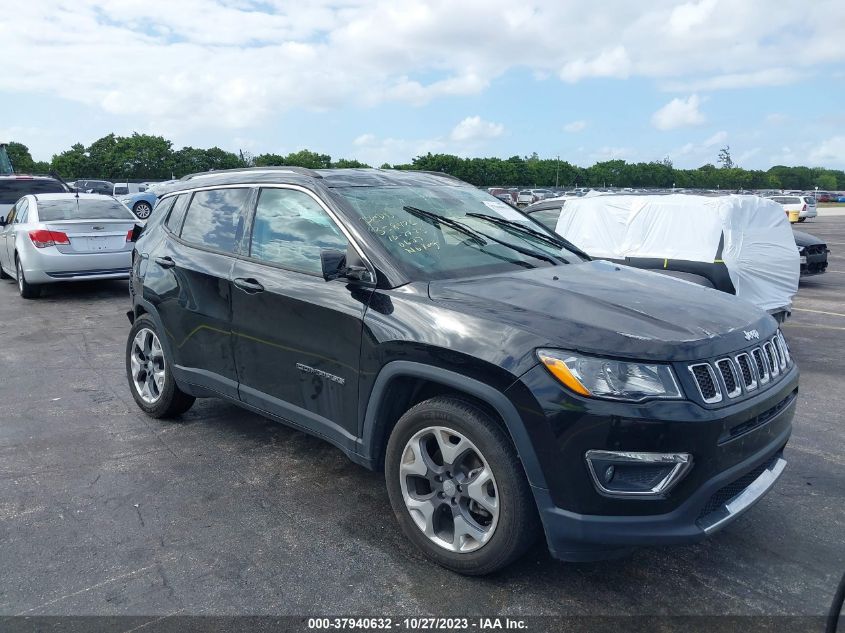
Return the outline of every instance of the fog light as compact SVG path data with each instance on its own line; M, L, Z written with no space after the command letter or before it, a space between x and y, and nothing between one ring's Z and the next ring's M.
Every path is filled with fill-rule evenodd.
M586 462L595 486L601 494L611 496L661 497L667 493L686 475L692 465L692 456L687 453L663 453L592 450L586 452Z

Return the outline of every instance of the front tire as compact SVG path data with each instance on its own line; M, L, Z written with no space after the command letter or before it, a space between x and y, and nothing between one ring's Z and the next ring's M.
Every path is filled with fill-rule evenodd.
M537 513L529 486L512 441L499 422L474 404L452 397L436 397L416 405L402 416L391 433L385 459L385 475L391 505L404 534L431 559L450 570L467 575L483 575L502 569L520 556L534 543L539 532Z
M15 261L17 282L20 296L26 299L34 299L39 297L41 293L41 286L29 283L26 281L24 272L21 264L19 258L15 257Z
M181 391L176 384L171 370L172 362L167 358L154 322L148 315L141 315L134 323L129 333L126 349L126 368L130 389L137 404L146 414L154 418L164 418L175 417L185 412L193 405L195 398Z

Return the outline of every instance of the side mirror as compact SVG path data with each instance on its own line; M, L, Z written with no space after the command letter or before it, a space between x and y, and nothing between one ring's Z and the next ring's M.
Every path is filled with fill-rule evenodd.
M320 254L321 260L322 273L325 281L330 281L345 276L346 270L346 252L335 249L322 249Z
M327 281L343 278L353 282L358 282L369 285L375 285L375 280L371 272L358 257L356 252L350 246L349 253L336 249L321 249L321 262L323 278Z

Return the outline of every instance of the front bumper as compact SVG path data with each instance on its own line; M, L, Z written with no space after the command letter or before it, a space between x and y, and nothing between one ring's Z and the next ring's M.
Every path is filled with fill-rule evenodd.
M804 255L806 262L800 265L800 276L808 276L825 273L828 266L828 251L821 253L816 253Z
M783 447L789 439L789 431L774 441L775 448L773 454L770 447L733 468L712 479L675 510L662 515L625 516L583 515L556 507L546 489L533 488L545 530L550 551L555 558L566 561L578 562L610 558L627 553L634 546L691 544L701 540L737 519L768 492L783 472L787 462L783 457Z
M561 560L582 561L616 557L637 546L669 545L697 542L734 521L767 493L785 469L783 450L790 437L797 398L798 372L794 365L772 387L755 396L728 406L704 408L689 402L640 404L568 402L550 394L561 392L559 385L544 383L547 373L531 371L522 378L542 409L543 420L531 418L528 407L520 406L527 425L538 431L543 424L551 434L540 446L537 457L544 463L545 485L531 484L551 553ZM619 499L600 494L589 477L584 457L587 449L626 451L689 452L693 457L693 467L674 489L657 499Z

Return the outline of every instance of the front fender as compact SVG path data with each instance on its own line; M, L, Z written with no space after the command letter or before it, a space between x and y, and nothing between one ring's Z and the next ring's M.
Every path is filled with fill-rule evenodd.
M362 457L369 463L377 462L379 456L375 454L383 428L379 428L379 409L390 396L389 387L394 379L404 377L418 378L443 385L464 393L484 402L495 410L503 421L512 439L531 486L546 488L546 481L529 435L515 406L504 393L480 381L446 369L412 361L396 360L388 363L380 370L371 392L364 417L361 443Z

